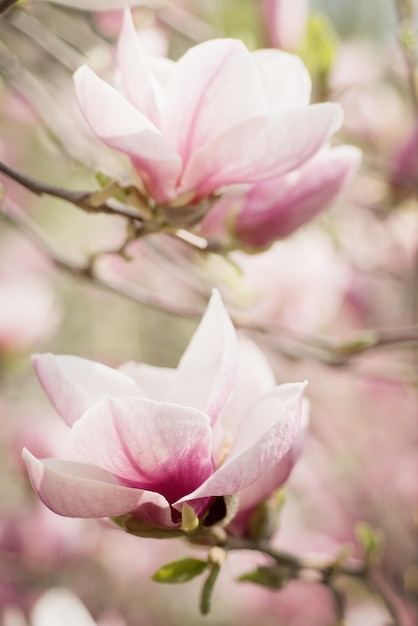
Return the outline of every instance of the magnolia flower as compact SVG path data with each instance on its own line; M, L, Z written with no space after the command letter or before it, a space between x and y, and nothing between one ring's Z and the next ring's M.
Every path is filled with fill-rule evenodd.
M111 517L129 514L146 525L166 529L184 529L185 518L202 519L217 497L237 494L267 476L270 491L284 481L282 463L288 464L286 457L299 431L304 383L276 385L267 362L256 346L248 340L238 345L235 330L224 308L218 292L214 292L206 312L176 370L129 363L116 370L78 357L45 355L34 358L36 372L49 398L70 429L69 436L75 452L86 462L51 459L38 460L26 449L24 455L34 489L49 508L61 515L83 517ZM265 490L260 490L261 498L266 497Z
M338 104L324 103L309 106L310 80L306 69L298 58L277 50L259 50L251 54L239 40L221 39L207 41L192 48L175 63L167 60L151 60L142 54L131 16L127 10L119 40L117 60L118 66L117 89L105 82L85 65L75 73L75 87L80 108L92 131L110 147L129 156L134 169L149 193L157 203L180 206L201 201L227 185L259 182L279 176L298 168L315 154L342 124L342 110Z
M357 171L361 156L360 150L352 146L343 146L334 148L325 148L298 169L279 177L275 177L252 185L237 195L225 195L215 206L202 223L200 231L207 236L223 237L227 230L237 242L249 249L262 248L288 236L327 207L340 193Z
M416 179L418 168L418 127L414 127L395 154L393 158L392 171L390 178L390 182L392 187L392 191L401 199L406 196L415 191L417 186Z

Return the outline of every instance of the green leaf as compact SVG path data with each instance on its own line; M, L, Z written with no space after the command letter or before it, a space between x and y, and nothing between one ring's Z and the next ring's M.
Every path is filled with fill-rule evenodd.
M95 178L101 188L105 188L111 181L111 177L108 176L99 171L98 171L96 172L95 173Z
M172 584L185 583L200 575L208 566L207 562L199 559L189 558L179 560L168 563L160 568L152 577L153 581L161 583Z
M365 522L359 522L355 529L357 537L367 557L372 558L378 557L382 551L384 540L384 532L380 529L375 529Z
M251 572L241 575L238 579L239 582L251 582L270 589L279 589L285 586L293 576L290 567L278 565L273 567L267 567L261 566Z
M332 23L326 16L317 14L311 16L308 22L305 38L299 51L299 53L308 69L314 81L318 81L322 89L326 86L329 73L333 65L336 56L337 48L337 36L334 30Z

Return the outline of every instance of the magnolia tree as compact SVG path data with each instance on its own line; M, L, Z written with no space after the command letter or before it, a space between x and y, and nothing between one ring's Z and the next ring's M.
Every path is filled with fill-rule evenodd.
M5 475L0 508L0 542L5 564L0 579L0 624L136 626L140 624L277 624L289 626L413 626L418 618L418 437L417 416L418 266L417 177L418 166L415 10L410 2L387 3L387 19L376 25L370 6L374 39L346 26L351 4L331 18L311 11L307 1L186 2L2 0L0 6L2 231L0 255L1 461Z

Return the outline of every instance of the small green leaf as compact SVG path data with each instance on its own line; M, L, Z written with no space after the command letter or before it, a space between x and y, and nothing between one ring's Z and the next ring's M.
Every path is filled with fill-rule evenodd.
M328 76L335 60L337 49L337 36L335 32L331 21L324 15L317 14L311 16L308 22L305 38L299 51L299 53L314 80L318 82L321 88L325 88L328 80Z
M278 565L273 567L266 567L260 566L255 570L246 574L241 575L238 579L239 582L251 582L270 589L279 589L285 586L293 576L289 566L282 566Z
M160 568L152 577L153 581L161 583L172 584L185 583L200 575L208 566L207 562L202 560L191 558L187 558L168 563Z
M104 188L110 183L112 179L108 176L99 171L98 170L95 174L95 178L101 188Z
M368 559L379 557L382 551L384 540L384 532L380 529L375 529L365 522L359 522L356 526L356 535Z

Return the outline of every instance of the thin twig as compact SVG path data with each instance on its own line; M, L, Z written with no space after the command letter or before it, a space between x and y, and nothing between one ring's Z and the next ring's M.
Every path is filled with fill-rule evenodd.
M407 0L395 0L395 5L399 20L399 41L406 65L410 94L414 112L415 123L418 123L418 95L417 72L417 60L416 56L417 48L417 35L415 27L415 10L414 3ZM412 304L412 324L418 324L418 252L416 252L414 261L411 284ZM415 359L418 368L418 355L416 352Z
M334 581L340 577L349 577L359 581L368 588L370 592L382 602L393 621L393 626L403 626L403 621L394 599L394 595L380 575L375 571L375 567L369 567L361 561L346 563L330 558L319 559L309 558L301 558L287 552L274 549L270 544L263 542L256 542L246 539L227 536L222 546L226 551L237 550L246 550L257 551L270 557L278 564L290 567L296 580L304 571L311 571L319 576L312 579L327 586L333 594L338 617L342 618L344 614L344 600L342 594L335 588Z
M103 213L120 216L136 222L143 222L142 218L136 211L129 208L110 205L106 202L101 203L97 205L91 202L92 197L96 192L74 191L41 182L31 177L18 172L2 162L0 162L0 172L4 174L28 190L40 196L47 195L61 199L66 201L89 213Z
M267 342L269 346L281 353L293 358L312 358L329 365L341 365L349 363L353 357L369 350L391 346L396 347L418 343L418 326L387 330L365 330L350 337L341 343L333 339L315 336L299 336L280 326L266 325L259 321L250 320L238 314L230 315L236 327L253 333ZM176 316L197 320L201 318L204 313L203 309L181 305L121 279L116 280L101 277L95 266L95 261L101 254L94 255L84 263L76 263L64 257L34 221L6 197L3 201L3 215L6 220L24 233L49 257L56 267L75 276L84 278L99 287L120 295L144 306Z
M178 317L198 320L202 317L203 311L197 311L193 308L182 305L174 304L138 286L120 280L114 281L108 278L104 279L98 274L93 262L88 261L82 264L74 262L64 257L56 250L56 246L49 239L44 232L37 224L9 199L4 199L2 216L9 223L25 234L52 262L57 268L76 277L86 279L93 285L123 297L146 307Z
M0 0L0 15L4 14L5 12L18 2L18 0Z

